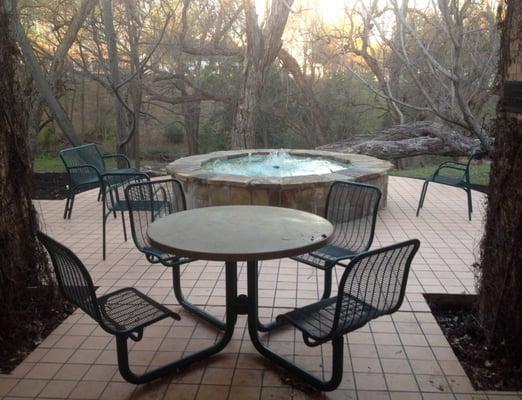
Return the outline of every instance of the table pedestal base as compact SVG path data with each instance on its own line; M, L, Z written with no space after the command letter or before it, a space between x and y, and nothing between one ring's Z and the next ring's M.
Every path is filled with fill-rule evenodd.
M342 336L332 341L333 351L333 374L330 380L322 381L284 358L275 353L262 343L259 336L260 324L258 317L258 262L247 262L247 294L237 294L237 262L226 262L225 266L226 280L226 319L222 336L216 343L209 347L194 353L163 366L139 375L131 371L129 364L127 342L129 337L121 335L116 337L119 370L123 378L129 382L137 384L144 383L176 371L203 360L223 350L232 338L238 315L248 315L248 329L250 338L255 348L264 356L280 366L288 370L318 389L324 391L334 390L340 383L342 378L343 350L343 340Z

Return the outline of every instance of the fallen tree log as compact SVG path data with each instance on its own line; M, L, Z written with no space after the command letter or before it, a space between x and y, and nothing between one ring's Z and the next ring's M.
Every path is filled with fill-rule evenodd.
M339 142L333 143L318 147L318 149L338 152L363 154L383 159L392 160L408 157L425 155L467 156L475 148L480 146L480 142L476 139L468 137L441 123L430 121L422 121L408 124L397 125L372 134L359 134Z

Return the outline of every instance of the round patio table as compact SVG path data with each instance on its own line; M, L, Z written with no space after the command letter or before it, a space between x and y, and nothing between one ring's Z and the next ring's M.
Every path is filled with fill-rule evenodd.
M293 209L264 206L218 206L181 211L159 219L149 226L147 233L152 245L168 253L183 257L225 262L226 290L226 319L224 332L219 341L209 347L166 366L165 372L185 366L208 357L224 349L232 337L238 314L248 315L248 327L251 341L261 354L282 366L291 369L300 376L299 371L291 368L285 360L263 345L259 337L259 329L270 330L280 325L277 321L263 326L258 320L258 261L294 256L315 250L327 244L333 232L333 226L328 220L310 213ZM247 294L237 294L237 262L247 261Z

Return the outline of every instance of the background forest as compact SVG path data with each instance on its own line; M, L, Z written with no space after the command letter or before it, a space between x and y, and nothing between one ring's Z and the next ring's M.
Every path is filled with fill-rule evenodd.
M29 130L37 155L82 142L98 142L107 150L123 150L136 160L170 160L186 154L241 147L289 148L310 148L337 142L333 147L391 159L418 154L465 155L475 145L489 146L488 126L494 114L494 88L499 41L494 2L483 0L456 2L450 0L294 1L279 2L219 0L20 0L17 6L19 18L14 23L24 58L24 67L20 69L30 106ZM248 131L256 133L248 139L238 139ZM245 103L253 106L245 112Z

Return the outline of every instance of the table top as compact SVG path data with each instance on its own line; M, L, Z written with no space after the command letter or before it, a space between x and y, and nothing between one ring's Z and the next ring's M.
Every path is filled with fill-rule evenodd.
M326 244L333 231L332 223L321 217L307 212L293 209L264 206L219 206L193 209L175 213L157 220L149 226L147 233L152 245L160 250L183 257L217 261L255 261L288 257L315 250Z

